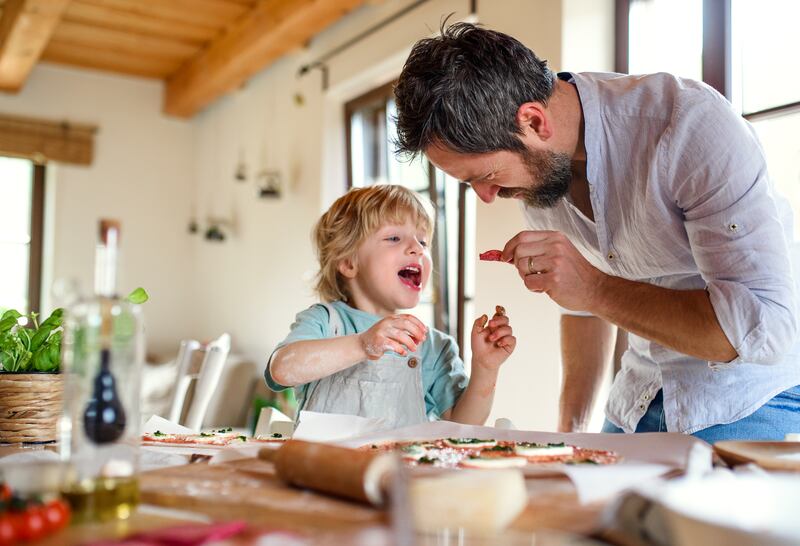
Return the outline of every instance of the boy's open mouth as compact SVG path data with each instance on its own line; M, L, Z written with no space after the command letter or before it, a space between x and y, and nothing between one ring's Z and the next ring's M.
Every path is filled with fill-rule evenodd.
M409 265L400 270L398 274L402 282L415 289L419 289L421 285L422 277L421 266Z

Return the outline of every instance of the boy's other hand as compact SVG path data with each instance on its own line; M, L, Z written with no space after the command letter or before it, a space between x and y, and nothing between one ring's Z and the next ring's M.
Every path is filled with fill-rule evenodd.
M392 351L402 356L415 351L419 345L425 340L427 333L427 327L417 318L408 314L399 314L385 317L367 330L358 335L366 357L371 360L377 360L387 352Z
M479 317L474 323L471 335L471 342L473 366L477 365L488 370L497 370L513 351L517 344L503 306L496 306L496 311L490 321L485 314Z

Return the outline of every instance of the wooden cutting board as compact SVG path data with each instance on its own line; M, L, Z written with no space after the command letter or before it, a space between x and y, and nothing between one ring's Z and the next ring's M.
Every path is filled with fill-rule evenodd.
M722 441L714 444L713 448L717 454L731 466L752 463L769 470L800 472L800 442L738 441Z
M272 463L253 458L212 465L197 463L160 469L143 473L140 478L142 502L161 506L187 509L203 513L219 520L242 519L262 527L280 528L300 532L354 531L372 527L384 527L389 524L388 513L369 506L287 486L276 478ZM556 529L584 535L597 531L601 505L579 505L572 482L563 478L526 480L530 498L528 508L512 523L512 528L521 531L534 531L542 529Z
M386 514L371 507L289 487L275 478L273 464L253 458L213 465L198 463L164 468L143 473L140 478L141 502L167 507L184 508L203 513L220 520L241 519L262 526L275 527L298 531L321 530L340 530L386 524Z

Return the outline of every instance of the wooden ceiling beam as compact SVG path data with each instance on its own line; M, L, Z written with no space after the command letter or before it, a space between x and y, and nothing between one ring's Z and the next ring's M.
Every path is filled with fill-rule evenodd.
M230 29L184 65L168 79L165 90L164 113L181 117L190 117L224 94L237 88L248 79L287 52L302 46L305 42L353 9L363 4L366 0L263 0L247 15L238 20Z
M6 0L0 19L0 91L17 92L21 89L49 41L52 34L70 0Z

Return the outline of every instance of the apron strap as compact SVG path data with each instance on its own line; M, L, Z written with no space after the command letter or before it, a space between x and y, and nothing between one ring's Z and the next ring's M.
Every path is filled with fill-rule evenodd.
M331 303L326 302L322 302L319 304L323 306L327 309L329 316L329 329L331 337L337 337L343 335L344 329L344 325L339 313Z

